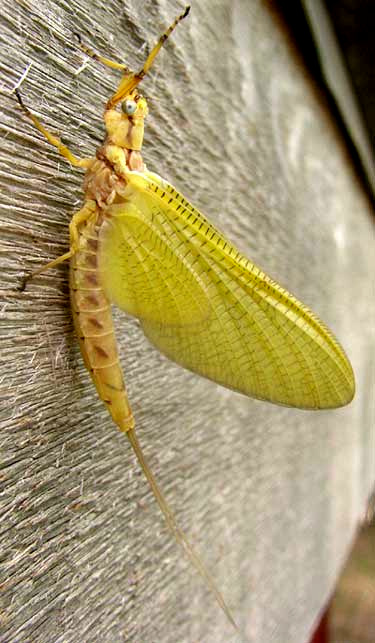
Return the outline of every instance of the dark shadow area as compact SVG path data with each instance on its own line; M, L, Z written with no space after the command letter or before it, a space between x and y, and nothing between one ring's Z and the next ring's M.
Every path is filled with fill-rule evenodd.
M321 24L323 35L326 30L331 31L352 87L353 96L358 105L358 114L364 125L364 136L368 138L368 147L372 149L371 170L363 159L366 153L358 142L358 138L354 133L354 127L345 115L345 107L341 98L336 95L329 82L321 61L326 55L325 49L318 46L314 28L309 19L308 2L291 3L286 0L277 0L277 5L307 68L325 94L334 118L344 138L358 174L364 184L374 205L374 187L375 183L373 146L375 127L375 74L373 62L375 58L375 41L373 37L373 14L374 4L369 0L319 0L318 4L322 6L322 21L329 24ZM327 41L327 52L333 43ZM335 69L330 70L335 74Z
M351 554L340 578L333 599L330 611L330 639L330 643L340 643L344 641L356 643L374 643L375 639L375 519L371 523L364 526L359 533Z

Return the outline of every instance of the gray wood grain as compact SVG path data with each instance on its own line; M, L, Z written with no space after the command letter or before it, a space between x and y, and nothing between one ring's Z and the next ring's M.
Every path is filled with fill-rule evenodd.
M215 578L248 640L257 643L299 643L306 640L337 578L374 480L374 297L374 217L322 97L308 76L273 3L219 0L214 3L193 3L191 15L177 30L142 88L151 105L143 153L148 166L169 180L216 223L250 257L315 310L338 335L353 362L359 391L349 408L327 412L303 412L252 401L190 374L159 355L141 334L137 322L115 312L122 358L140 439L166 497ZM62 136L77 155L92 155L103 137L101 111L116 82L116 74L90 61L78 75L85 58L74 45L74 31L96 49L138 67L148 47L183 7L175 1L1 0L0 24L1 122L0 172L1 252L1 472L0 643L226 643L238 640L214 602L174 545L124 437L112 425L85 371L75 342L68 302L67 265L45 274L19 293L20 276L67 250L69 219L81 202L82 172L71 169L27 121L9 92L31 60L34 64L22 88L24 99L50 130Z

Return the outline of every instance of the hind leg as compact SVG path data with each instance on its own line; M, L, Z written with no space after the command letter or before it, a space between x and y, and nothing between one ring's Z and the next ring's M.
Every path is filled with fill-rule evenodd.
M79 236L78 227L86 222L96 209L96 203L90 200L86 202L82 209L75 213L72 218L69 226L70 236L70 250L52 261L45 264L33 272L25 276L22 281L21 288L22 292L26 287L27 283L40 274L60 264L69 259L74 255L78 248L78 240Z

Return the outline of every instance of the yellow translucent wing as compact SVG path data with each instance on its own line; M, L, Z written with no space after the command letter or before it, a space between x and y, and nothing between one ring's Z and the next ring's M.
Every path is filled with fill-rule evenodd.
M187 326L201 322L211 315L211 307L207 297L205 284L198 273L200 266L194 267L196 254L189 244L181 243L172 223L161 213L157 213L148 196L140 192L127 202L105 209L114 216L102 224L99 250L99 265L102 284L107 295L116 305L130 314L147 321L165 325Z
M338 407L347 404L354 395L354 376L346 355L333 335L312 312L247 259L174 188L155 174L134 172L129 175L131 195L125 202L110 206L106 211L111 216L102 229L99 254L99 264L102 285L108 297L121 308L140 319L146 336L168 357L187 368L221 384L256 398L300 408L317 409Z

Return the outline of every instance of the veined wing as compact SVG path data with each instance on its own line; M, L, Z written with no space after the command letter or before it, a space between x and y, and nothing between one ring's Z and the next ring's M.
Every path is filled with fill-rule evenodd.
M198 272L200 267L196 260L197 254L180 240L167 218L161 218L147 195L136 193L129 201L114 205L105 210L112 217L104 221L101 229L99 251L99 267L102 285L109 299L120 308L144 321L176 326L194 325L208 318L211 312L204 285Z
M354 395L354 376L346 355L333 335L311 311L248 260L174 188L155 174L134 172L129 175L131 195L126 202L110 206L107 211L112 217L102 232L100 248L100 264L103 286L109 298L123 309L140 318L145 334L168 357L187 368L223 385L259 399L301 408L333 408L347 404Z

